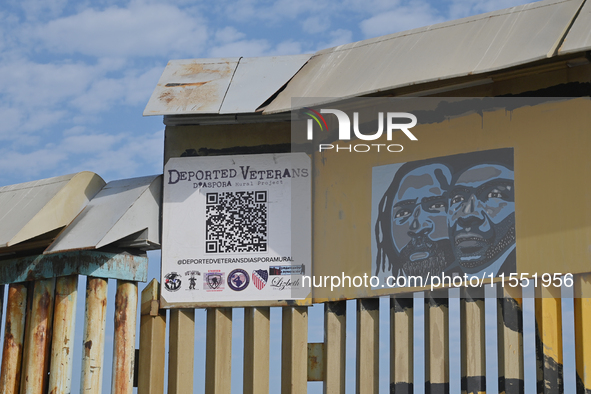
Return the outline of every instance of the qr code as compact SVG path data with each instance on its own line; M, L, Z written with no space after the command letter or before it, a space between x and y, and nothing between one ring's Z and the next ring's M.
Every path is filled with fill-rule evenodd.
M268 240L268 216L267 191L240 191L236 192L215 192L206 194L206 253L232 253L255 252L266 252Z

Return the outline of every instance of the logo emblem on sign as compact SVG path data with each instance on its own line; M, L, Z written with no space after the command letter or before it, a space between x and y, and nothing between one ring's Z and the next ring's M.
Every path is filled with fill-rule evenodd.
M220 272L207 272L204 277L205 279L205 284L207 288L206 290L219 290L223 289L223 284L224 280L223 276L224 274Z
M189 283L189 287L188 290L196 290L197 280L196 276L198 276L202 274L198 271L187 271L186 273L185 271L185 276L188 276Z
M268 271L266 270L254 270L252 274L252 280L255 287L259 290L260 290L265 287L266 284L268 279Z
M172 292L175 291L179 290L181 286L181 281L180 276L179 274L175 272L171 272L171 273L166 274L164 278L165 278L164 285L167 290Z
M241 291L245 289L248 285L250 280L248 274L245 270L241 269L236 269L229 273L227 281L228 285L232 290L237 291Z

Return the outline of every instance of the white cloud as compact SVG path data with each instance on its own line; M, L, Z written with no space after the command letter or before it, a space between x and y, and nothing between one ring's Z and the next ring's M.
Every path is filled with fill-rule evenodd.
M285 55L293 55L302 53L302 44L299 42L289 41L285 41L278 44L273 54L278 56Z
M222 44L225 44L243 39L245 36L245 34L240 32L233 27L228 26L224 28L217 30L215 34L215 39Z
M23 114L21 110L13 107L5 106L7 107L0 107L0 119L3 119L0 123L0 141L10 139L14 139L17 128L20 124L23 118Z
M52 149L42 149L32 152L23 153L11 151L0 151L0 184L4 184L4 179L8 179L11 177L18 177L18 179L33 178L38 178L44 171L53 170L66 159L66 154Z
M413 3L412 7L406 6L399 7L394 10L378 14L370 18L364 20L360 23L360 27L363 33L366 37L375 37L403 31L430 25L441 22L445 20L442 16L438 15L437 11L430 7L430 5L425 3Z
M225 57L238 57L242 56L247 57L251 57L264 56L268 51L271 45L267 40L261 39L256 39L252 40L243 40L229 43L210 49L209 56L214 58Z
M102 71L96 67L82 63L48 64L35 63L27 59L19 59L0 64L0 94L4 95L8 101L29 107L45 107L50 106L62 100L76 96L85 91L91 81Z
M302 17L307 14L316 15L324 13L327 14L341 8L340 2L332 0L300 0L296 1L290 0L277 0L271 3L265 1L247 0L238 0L225 3L224 12L231 19L242 22L263 21L270 26L274 26L281 25L286 20L293 20Z
M31 111L28 117L21 125L18 130L18 132L31 132L44 129L58 122L67 116L67 111L55 109L51 110L47 109L40 109L35 111Z
M174 6L165 4L151 4L133 0L127 8L111 7L104 10L86 9L77 14L53 20L36 28L30 33L23 33L31 38L41 41L46 48L57 53L78 53L96 57L109 56L123 57L140 56L164 56L179 52L184 53L192 52L196 54L202 51L207 37L206 21L191 16Z
M470 16L512 7L533 2L530 0L501 0L487 1L485 2L477 0L453 0L449 6L448 18L452 20Z
M396 8L400 5L400 0L346 0L340 5L350 11L352 11L364 14L376 14Z
M79 154L97 153L111 149L115 144L121 142L123 135L97 134L88 134L86 135L74 135L66 137L61 143L61 146L64 152Z
M120 80L108 78L102 78L93 82L89 90L79 95L72 101L72 105L78 108L83 112L94 113L100 112L106 110L111 107L114 101L123 97L125 91Z
M138 75L129 75L125 77L126 84L125 103L129 105L140 105L144 106L148 101L153 91L156 86L165 66L164 64L151 68L142 73L138 73Z
M289 40L278 43L274 48L268 40L261 39L263 40L242 40L215 47L210 50L209 56L214 58L221 57L250 57L271 56L292 55L302 53L302 43Z
M331 41L319 43L316 50L320 50L330 48L349 43L352 41L352 33L350 30L342 29L338 29L334 31L329 32L330 40Z
M105 179L113 179L137 176L138 173L145 174L156 174L162 172L163 154L163 130L141 138L129 134L117 136L117 140L116 146L103 150L95 150L93 155L88 154L86 159L77 162L76 171L89 170L97 173ZM109 143L115 142L110 139Z
M44 0L20 0L19 4L28 20L45 19L53 18L59 16L63 11L67 4L67 0L54 0L50 1Z
M327 17L323 17L317 15L307 18L302 24L302 28L306 33L310 34L314 34L323 32L327 30L330 26L330 19Z
M111 78L101 77L94 80L88 90L78 96L72 101L72 105L78 108L85 113L92 114L107 111L114 105L124 103L131 106L140 105L145 105L148 101L152 92L158 81L164 67L164 65L151 68L144 72L136 69L131 70L116 78Z

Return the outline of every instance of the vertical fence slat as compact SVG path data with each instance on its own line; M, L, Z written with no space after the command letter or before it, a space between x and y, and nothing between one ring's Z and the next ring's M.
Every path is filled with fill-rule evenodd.
M378 393L379 387L379 298L374 298L370 299L357 299L357 365L356 388L356 393Z
M207 315L206 361L206 387L205 392L209 394L229 394L231 389L231 374L232 312L232 308L207 308Z
M447 290L439 290L441 291L425 292L425 359L425 393L437 394L449 393L449 317L448 294Z
M564 392L563 381L562 327L561 302L561 292L559 287L548 287L540 286L536 288L535 310L536 322L536 348L537 370L537 392L545 394L555 394Z
M192 394L193 390L194 336L194 329L195 309L172 309L170 313L169 348L168 394L179 394L183 393Z
M115 302L113 357L112 383L111 392L115 394L133 393L136 323L138 296L137 282L118 280Z
M307 307L284 307L282 311L282 355L281 392L285 394L307 393L307 368L308 348L307 344L308 332L308 314Z
M51 372L49 380L49 387L48 391L53 394L71 392L72 364L74 344L78 275L69 276L57 278L56 283L52 346L51 357Z
M461 360L462 374L461 389L462 393L486 393L486 388L485 325L485 312L484 291L484 287L473 288L471 287L461 288L460 314L461 340Z
M50 344L53 316L55 285L55 278L50 279L34 281L33 297L31 304L31 309L27 316L29 321L26 326L23 361L21 377L21 387L20 392L24 394L45 392L48 382L48 372L50 356Z
M4 301L5 285L0 285L0 322L1 322L3 317L4 311L3 306L4 308Z
M6 319L2 362L0 378L0 392L8 394L15 394L19 392L21 365L23 353L23 347L25 328L25 321L27 302L27 286L23 284L9 284L6 314Z
M165 310L159 309L159 283L154 279L142 290L141 299L140 343L138 369L138 394L162 394L164 390L165 358L165 341L166 319Z
M269 393L269 366L270 346L269 342L270 338L270 308L266 307L253 307L249 308L245 308L244 321L244 363L243 390L244 394Z
M102 384L105 332L106 322L107 291L108 283L106 279L99 278L87 276L85 316L82 350L82 359L81 380L80 387L81 393L87 394L102 393Z
M345 377L346 371L345 367L346 355L346 301L338 301L324 303L324 349L325 353L324 360L324 394L345 394Z
M499 283L497 286L497 326L498 348L498 378L499 392L504 392L507 394L520 394L524 392L524 366L523 343L523 323L522 300L522 290L521 286L513 287L507 285L503 286Z
M414 334L413 329L414 325L413 318L413 300L412 296L398 296L390 299L390 392L394 392L398 394L413 394L413 388L414 372L413 349Z
M575 337L577 394L587 394L591 393L591 301L591 274L575 275L574 284L574 303Z

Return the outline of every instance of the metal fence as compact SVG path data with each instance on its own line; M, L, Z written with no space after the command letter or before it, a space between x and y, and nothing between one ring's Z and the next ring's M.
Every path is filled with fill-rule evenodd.
M447 290L423 294L424 298L390 298L388 303L377 298L324 303L323 342L308 344L308 307L281 307L281 353L280 392L285 393L306 393L309 381L321 381L324 393L376 393L380 391L380 363L389 359L389 391L395 393L444 393L460 389L462 393L486 393L487 364L492 358L485 355L491 344L490 331L485 328L485 305L496 308L496 370L498 374L498 392L517 393L529 392L560 393L567 387L578 393L590 393L591 331L589 323L591 307L591 274L574 276L573 321L563 321L561 289L496 287L496 304L484 299L484 289L462 289L451 298ZM8 285L4 341L0 381L0 393L70 393L74 355L81 354L80 393L109 392L102 384L102 377L111 362L111 393L131 393L137 385L139 393L192 393L204 386L206 393L230 393L232 382L232 350L233 310L229 308L210 308L206 309L205 344L195 340L195 309L179 309L167 311L159 308L159 284L154 279L142 292L139 302L136 282L117 280L114 317L107 317L107 279L87 277L83 343L74 342L78 275ZM244 393L272 393L270 370L277 370L270 364L271 344L271 307L244 308L244 345L242 350L242 387ZM352 350L346 321L355 321L355 389L351 388L350 363L345 360ZM204 374L194 374L194 344L206 348ZM113 324L113 359L104 360L106 324ZM574 352L563 350L563 325L574 334ZM136 318L138 304L141 314L139 355L135 350ZM380 328L389 327L389 350L380 339ZM576 377L564 375L565 360L576 366ZM528 380L525 371L535 369L535 378ZM417 354L416 343L421 342L424 353ZM355 303L356 313L352 320L351 313L351 303ZM535 297L523 302L525 291L531 297L535 291ZM528 346L533 348L533 358L528 358ZM453 365L457 352L460 365ZM522 320L534 315L535 322ZM384 307L388 308L386 322Z
M107 279L87 277L86 288L84 326L82 346L77 346L74 340L78 286L78 275L62 277L8 285L8 296L6 306L3 351L0 380L0 393L71 393L72 372L75 352L82 352L80 381L81 393L100 393L107 390L102 388L105 336L107 320ZM138 291L136 282L118 280L115 304L112 371L112 393L129 393L133 392L137 301ZM0 293L4 295L4 285Z

